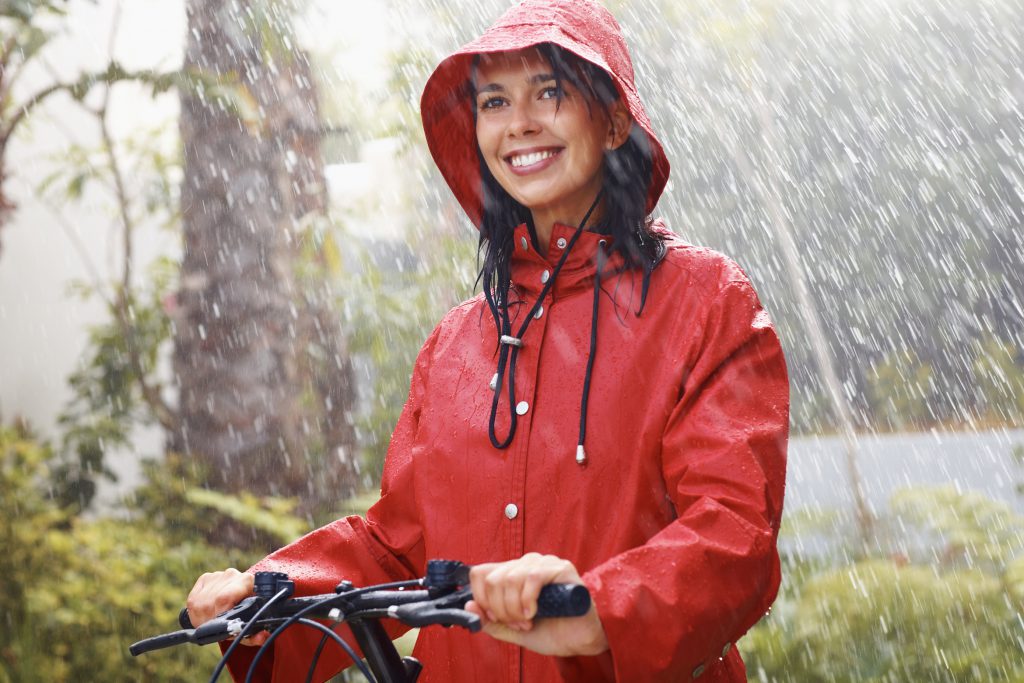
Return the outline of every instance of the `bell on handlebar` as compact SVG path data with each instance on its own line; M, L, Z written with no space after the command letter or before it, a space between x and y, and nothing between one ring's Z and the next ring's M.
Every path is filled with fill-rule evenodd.
M288 590L282 598L286 599L294 593L295 586L286 573L278 572L255 572L254 594L260 597L268 600L276 595L282 589Z
M469 567L460 561L434 559L428 561L426 574L424 578L424 585L432 595L447 593L469 583Z

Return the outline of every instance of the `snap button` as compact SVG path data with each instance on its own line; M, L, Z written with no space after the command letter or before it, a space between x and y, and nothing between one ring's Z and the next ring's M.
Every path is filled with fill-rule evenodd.
M527 250L528 248L528 242L526 238L527 237L521 237L521 246L523 250Z
M516 518L518 514L518 507L514 503L510 503L505 506L504 512L505 516L510 520Z
M540 280L542 284L546 284L550 278L550 273L548 270L544 270L541 275Z
M567 246L567 242L565 238L559 238L556 243L558 247L559 248L563 249Z
M534 318L537 319L541 318L544 312L544 309L542 305L541 305L534 314Z
M692 678L696 679L697 678L702 675L705 670L705 664L701 664L694 668L692 674Z
M490 390L495 391L497 387L498 377L498 373L495 373L490 381L489 386Z
M525 401L520 401L516 406L516 413L521 416L526 414L529 409L529 404Z
M726 642L721 651L721 656L724 657L727 655L731 648L732 644L731 642Z

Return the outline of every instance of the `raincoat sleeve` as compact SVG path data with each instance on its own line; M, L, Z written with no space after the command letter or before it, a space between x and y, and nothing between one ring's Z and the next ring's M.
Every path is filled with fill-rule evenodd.
M704 327L688 357L696 359L683 371L680 395L662 435L662 472L678 518L642 545L614 557L585 574L610 645L601 666L607 673L610 653L615 681L681 681L699 677L709 666L729 669L729 680L743 668L732 644L764 615L775 598L781 577L776 543L782 509L788 429L789 390L785 364L778 337L746 277L737 266L730 264L706 313ZM560 664L567 668L596 666L571 657Z
M296 582L296 595L331 593L341 580L349 579L357 586L417 578L423 574L425 563L420 523L415 501L414 480L415 439L424 397L429 361L436 337L436 331L422 347L414 367L409 394L389 444L382 479L381 498L368 511L365 517L351 516L336 521L312 532L272 554L252 567L249 571L284 571ZM276 640L269 655L261 660L254 680L278 682L304 680L322 634L307 627L292 627ZM352 662L333 644L324 649L313 680L324 681ZM258 648L241 646L228 664L233 680L243 681ZM393 638L408 630L396 622L387 620L383 623ZM355 647L352 634L345 628L341 635Z

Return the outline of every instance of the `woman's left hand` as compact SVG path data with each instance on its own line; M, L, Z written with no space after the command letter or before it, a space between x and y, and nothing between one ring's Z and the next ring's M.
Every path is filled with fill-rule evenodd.
M551 555L528 553L519 559L507 562L475 565L470 572L470 581L474 599L466 604L466 609L482 617L484 631L494 638L516 644L541 654L559 656L598 655L608 649L607 638L593 603L587 614L581 617L543 619L536 622L531 621L537 610L537 599L542 587L550 583L583 584L578 572L571 562Z

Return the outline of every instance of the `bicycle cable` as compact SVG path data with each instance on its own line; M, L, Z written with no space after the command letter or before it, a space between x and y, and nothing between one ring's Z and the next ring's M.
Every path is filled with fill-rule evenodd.
M312 662L308 671L305 683L312 683L316 666L323 650L327 644L329 637L326 632L319 642L317 648L312 657Z
M264 654L272 643L285 629L298 622L307 614L315 610L325 603L336 599L341 595L347 600L366 593L384 590L409 588L423 585L422 579L406 580L366 587L330 596L322 600L307 606L281 623L257 652L249 668L246 678L244 683L251 683L258 663L263 658ZM332 634L337 637L337 641L343 648L370 683L375 683L375 679L370 672L365 662L354 652L353 648L332 630L326 629ZM324 626L316 622L318 628Z
M262 614L266 611L279 599L288 595L290 591L286 588L282 588L263 605L245 625L224 653L211 676L209 683L216 683L225 666L229 657L233 652Z
M321 643L326 644L328 638L331 638L340 645L353 660L356 665L367 679L367 683L376 683L376 680L368 670L364 662L356 656L356 654L349 644L344 641L344 639L331 628L312 619L302 618L297 623L315 628L323 631L324 633ZM315 654L307 678L307 682L312 681L312 677L315 672L319 659L322 648L318 648L318 650Z

